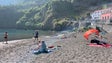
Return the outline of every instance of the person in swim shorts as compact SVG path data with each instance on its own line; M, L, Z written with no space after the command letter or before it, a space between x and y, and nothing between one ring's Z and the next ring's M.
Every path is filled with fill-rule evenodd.
M6 31L4 34L4 40L6 43L7 45L8 43L7 44L8 39L8 33Z
M36 30L34 34L34 39L35 37L34 42L37 40L38 42L38 34L39 34L37 30Z

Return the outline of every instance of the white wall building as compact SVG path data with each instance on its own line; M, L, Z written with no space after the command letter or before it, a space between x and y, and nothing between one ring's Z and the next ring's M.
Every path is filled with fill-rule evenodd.
M95 12L91 13L92 20L100 20L100 15L101 17L102 12L98 10L99 11L93 11Z
M101 15L104 13L112 12L112 8L108 8L106 9L98 10L93 12L93 13L90 14L92 18L90 19L95 20L101 20Z

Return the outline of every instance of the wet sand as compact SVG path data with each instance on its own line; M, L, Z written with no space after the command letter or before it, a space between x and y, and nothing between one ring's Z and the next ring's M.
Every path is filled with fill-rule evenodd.
M0 63L112 63L112 47L110 48L105 48L91 47L85 44L89 43L84 39L82 35L83 35L83 33L79 33L77 37L78 38L71 37L65 38L67 39L53 38L48 36L47 38L44 38L40 40L44 40L46 41L48 46L51 45L57 46L61 46L61 47L57 49L53 52L45 54L41 54L37 55L32 54L32 50L36 48L37 45L34 43L32 39L25 39L16 41L16 40L11 42L8 44L4 44L0 43ZM112 43L112 38L111 40L112 36L111 35L112 33L105 35L109 38L111 45ZM52 41L49 40L53 39L52 40ZM54 43L53 41L54 39Z

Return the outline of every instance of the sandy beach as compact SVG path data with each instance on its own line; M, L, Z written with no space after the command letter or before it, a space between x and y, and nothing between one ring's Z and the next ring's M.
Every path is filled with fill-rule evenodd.
M110 48L105 48L91 47L85 44L89 43L84 39L82 35L83 35L83 33L79 33L77 37L78 38L70 37L69 37L65 39L56 38L51 38L53 37L47 36L46 38L40 39L46 41L48 47L49 46L51 45L56 46L62 46L50 53L44 54L40 54L38 55L32 54L32 50L36 48L37 44L36 45L33 41L33 39L26 39L10 41L9 44L6 44L0 43L0 63L112 63L112 47ZM111 44L112 44L111 33L106 35L109 39ZM52 39L52 41L50 40Z

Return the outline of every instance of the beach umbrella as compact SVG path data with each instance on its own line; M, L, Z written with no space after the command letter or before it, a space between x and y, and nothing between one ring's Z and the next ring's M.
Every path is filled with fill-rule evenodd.
M99 35L99 31L95 29L90 29L84 33L84 38L88 40L88 39L90 35L96 33L94 34Z

